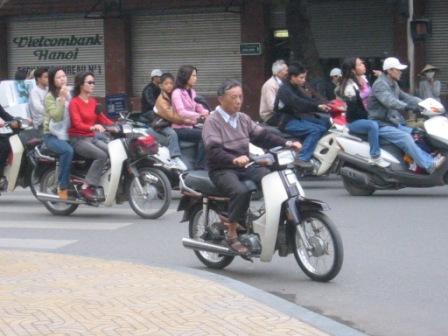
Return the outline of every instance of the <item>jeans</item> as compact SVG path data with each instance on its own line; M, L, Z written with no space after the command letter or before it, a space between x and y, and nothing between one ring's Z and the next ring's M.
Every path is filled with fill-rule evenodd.
M71 166L72 161L74 153L73 147L67 141L58 139L56 136L49 134L45 134L43 140L46 146L52 151L59 155L59 165L58 184L61 189L67 189L69 185L69 181Z
M303 142L302 147L298 158L304 161L309 161L313 154L315 148L319 140L326 132L329 129L321 123L313 121L310 119L295 119L288 122L285 128L286 133L296 137L306 136Z
M379 133L379 126L377 122L370 120L364 119L360 119L348 124L348 128L351 133L362 134L368 134L368 139L370 146L370 155L372 158L376 158L380 156Z
M171 127L166 127L164 128L159 130L159 132L168 138L168 147L170 154L171 158L180 157L181 155L181 151L180 149L178 136L175 130Z
M98 186L100 182L101 176L108 159L108 145L101 140L95 137L75 137L71 139L75 152L85 158L94 160L91 165L86 176L86 180L87 184L94 186Z
M247 168L229 169L217 170L209 172L210 178L215 185L222 193L230 198L228 206L228 217L233 222L237 222L244 225L247 211L249 207L251 195L246 185L242 181L247 180L251 180L257 184L259 184L264 176L271 172L265 167L257 167L251 166Z
M399 125L398 127L390 126L386 126L380 127L379 132L379 136L390 142L398 147L407 154L411 156L414 160L418 166L425 168L427 170L432 168L434 164L434 160L432 156L421 149L415 142L411 135L412 129L405 126Z
M205 169L205 147L202 138L202 129L198 128L176 128L175 130L177 134L180 141L184 141L197 143L197 151L195 163L195 169Z

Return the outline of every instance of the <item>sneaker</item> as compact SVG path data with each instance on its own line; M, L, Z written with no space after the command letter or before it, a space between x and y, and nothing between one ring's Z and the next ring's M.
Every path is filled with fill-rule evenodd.
M446 160L446 157L440 154L438 154L435 158L434 156L433 164L431 168L427 169L428 173L431 174L435 172L439 167L443 165L443 164Z
M385 168L389 166L390 166L390 162L389 162L385 160L380 157L376 157L378 158L372 158L368 160L369 164L375 165L380 167Z
M91 187L93 186L89 186L85 189L81 189L80 194L82 197L88 201L93 202L97 201L97 194L95 188Z
M178 170L183 171L189 170L186 164L184 163L180 157L176 157L172 159L175 163L175 166Z
M304 161L300 159L297 159L292 163L296 166L305 170L313 170L314 168L313 164L312 163L308 161Z
M3 177L0 177L0 191L4 191L6 190L8 186L8 182L5 176L1 176Z
M67 200L68 198L68 190L66 189L62 189L58 188L58 192L57 193L59 198L63 200Z

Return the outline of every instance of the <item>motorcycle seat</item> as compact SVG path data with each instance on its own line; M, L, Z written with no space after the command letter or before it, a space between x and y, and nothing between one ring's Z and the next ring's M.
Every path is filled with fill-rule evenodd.
M58 154L54 152L45 145L45 143L43 143L39 146L39 150L42 155L49 156L49 157L58 158L59 156ZM86 161L87 159L81 156L75 152L74 154L73 161Z
M185 179L185 184L190 188L203 194L204 195L208 196L227 197L227 195L224 195L213 183L209 177L208 172L204 170L197 170L195 171L189 171ZM257 191L257 185L251 180L244 180L243 183L247 186L249 191L253 192Z

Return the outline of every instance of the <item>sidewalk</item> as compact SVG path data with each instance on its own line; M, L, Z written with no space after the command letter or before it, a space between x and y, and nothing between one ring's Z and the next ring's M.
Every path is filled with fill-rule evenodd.
M2 250L0 254L0 335L50 335L54 336L89 335L161 335L280 335L323 336L327 334L222 285L193 275L156 267L81 257L31 252Z

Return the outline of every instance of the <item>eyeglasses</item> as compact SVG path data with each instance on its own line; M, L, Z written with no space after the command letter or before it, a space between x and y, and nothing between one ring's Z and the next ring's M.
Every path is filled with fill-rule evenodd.
M89 81L85 82L85 84L94 85L95 85L95 81Z

